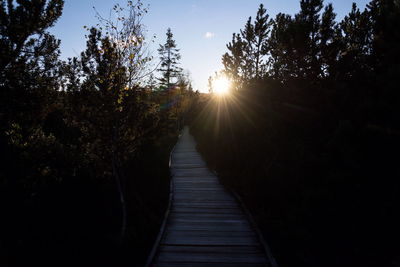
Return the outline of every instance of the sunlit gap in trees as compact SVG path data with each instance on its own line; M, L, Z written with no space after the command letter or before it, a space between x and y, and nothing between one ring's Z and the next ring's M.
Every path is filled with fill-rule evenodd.
M213 92L219 96L226 96L229 92L231 88L232 84L230 80L225 76L220 76L222 77L219 77L212 82Z
M207 103L200 112L199 117L206 122L207 127L212 125L212 131L215 137L216 137L226 134L233 134L233 129L234 125L237 125L237 121L241 121L240 125L249 125L256 127L255 123L252 118L253 110L251 110L247 104L248 100L237 89L237 85L234 81L230 80L228 75L222 74L216 74L215 76L209 78L209 84L210 94Z
M233 85L226 75L222 74L218 75L218 74L213 78L210 77L209 83L210 82L211 91L214 97L213 105L213 114L210 118L216 119L215 127L214 132L217 136L220 131L220 124L221 120L228 118L228 120L230 115L229 108L228 96L232 97L231 92Z

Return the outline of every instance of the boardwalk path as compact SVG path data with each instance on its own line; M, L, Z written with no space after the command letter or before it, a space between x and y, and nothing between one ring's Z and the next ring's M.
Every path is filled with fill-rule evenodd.
M208 169L195 147L195 142L186 127L172 154L171 171L173 182L173 200L171 204L170 211L161 240L158 246L152 266L269 266L265 252L246 217L234 198L229 194L219 182L217 177Z

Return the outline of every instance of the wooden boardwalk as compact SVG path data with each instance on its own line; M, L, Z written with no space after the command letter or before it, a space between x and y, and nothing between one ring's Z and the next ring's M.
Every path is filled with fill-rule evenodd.
M227 192L219 182L217 177L210 171L195 148L196 143L186 127L171 156L171 168L173 197L170 205L168 217L163 227L161 235L150 264L152 266L269 266L267 255L256 234L244 213L232 195Z

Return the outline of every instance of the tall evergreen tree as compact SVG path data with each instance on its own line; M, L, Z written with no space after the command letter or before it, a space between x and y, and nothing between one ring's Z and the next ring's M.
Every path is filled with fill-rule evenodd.
M385 66L393 63L398 64L400 57L400 52L397 46L400 39L399 29L400 25L400 2L397 0L372 0L367 6L366 12L368 12L372 30L372 47L373 62L376 70L381 69Z
M320 29L319 28L320 36L320 41L319 45L320 57L322 68L321 72L323 77L329 77L334 78L337 70L337 59L339 55L340 49L339 43L340 37L339 28L335 20L336 14L334 13L332 4L328 4L325 8L322 15Z
M301 0L300 5L301 9L299 13L295 15L296 29L296 51L300 77L317 81L321 74L321 67L319 61L319 57L318 44L320 40L319 30L321 22L320 13L323 7L323 0Z
M226 46L229 51L223 55L222 60L224 67L225 74L229 76L239 89L243 81L243 72L244 50L245 44L240 34L234 33L232 37L232 41L226 45Z
M264 4L260 4L254 24L254 46L255 46L254 50L255 56L254 54L255 62L255 78L261 78L266 72L266 62L264 62L264 57L268 52L267 44L267 40L269 36L271 23L269 20L269 16L266 12L266 10L263 5Z
M268 49L270 56L270 61L271 67L268 74L276 80L283 82L292 77L296 74L297 65L294 59L294 49L295 45L293 32L294 24L292 17L290 15L279 13L272 22L272 27L270 36L267 41Z
M160 46L158 50L160 56L161 64L160 68L157 70L162 73L162 77L159 80L161 86L168 89L177 82L177 79L182 70L180 67L178 67L181 56L178 49L176 48L177 46L170 28L168 28L166 35L167 36L166 43Z
M267 40L269 35L271 23L268 19L269 17L263 5L261 4L258 10L256 18L253 23L251 17L249 17L243 30L240 30L240 34L233 34L232 41L227 46L229 53L224 54L222 60L224 65L226 74L227 74L239 85L254 78L260 78L266 74L266 66L265 57L268 52L267 45Z
M255 39L255 31L254 26L252 22L252 18L250 17L249 17L245 26L243 30L240 30L241 36L241 38L243 42L243 54L242 71L242 75L245 81L249 80L254 77L255 73L255 47L253 46Z
M343 79L351 80L365 72L371 67L368 64L368 56L371 52L372 32L371 33L372 28L368 12L361 12L355 3L353 3L350 13L344 17L340 24L340 30L341 36L340 40L341 44L341 52L339 65L340 69L340 74Z
M371 44L369 52L369 64L374 74L370 90L370 93L372 97L371 102L373 102L373 114L377 114L371 120L375 123L393 129L400 129L400 121L398 117L400 110L400 92L398 89L400 73L400 49L399 51L400 35L399 31L400 23L400 1L396 0L372 0L367 6L367 10L362 13L367 12L371 23Z

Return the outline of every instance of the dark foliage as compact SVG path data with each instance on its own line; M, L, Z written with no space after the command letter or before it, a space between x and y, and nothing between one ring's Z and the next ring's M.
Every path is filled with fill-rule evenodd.
M400 171L396 154L400 147L400 125L398 120L400 101L398 86L400 76L399 57L400 38L398 28L400 21L400 3L394 0L373 0L363 12L354 5L349 14L340 22L336 21L332 5L323 6L322 0L301 0L301 11L295 15L278 14L275 19L263 22L266 28L262 43L261 62L266 62L265 68L256 68L254 59L259 57L256 38L250 33L257 27L249 20L240 34L234 34L232 42L227 45L229 51L223 57L225 72L235 83L235 88L228 97L211 96L196 106L198 115L191 126L200 148L211 166L219 172L223 182L239 191L255 215L271 246L279 266L399 266L399 217L396 213L399 207ZM260 6L259 14L264 14L264 7Z
M144 56L142 26L139 19L145 12L140 1L128 1L129 16L122 19L123 29L113 28L112 21L101 20L105 29L113 29L104 35L100 28L89 28L86 50L79 57L63 62L59 59L59 47L60 41L46 31L61 16L63 0L36 0L32 1L0 1L0 168L0 266L122 266L143 265L154 241L164 214L169 192L169 172L168 168L169 152L176 140L179 124L190 102L189 84L181 82L178 90L171 90L169 97L153 92L154 88L138 86L143 80L144 65L151 59ZM140 38L129 43L124 38L131 40L132 33Z

